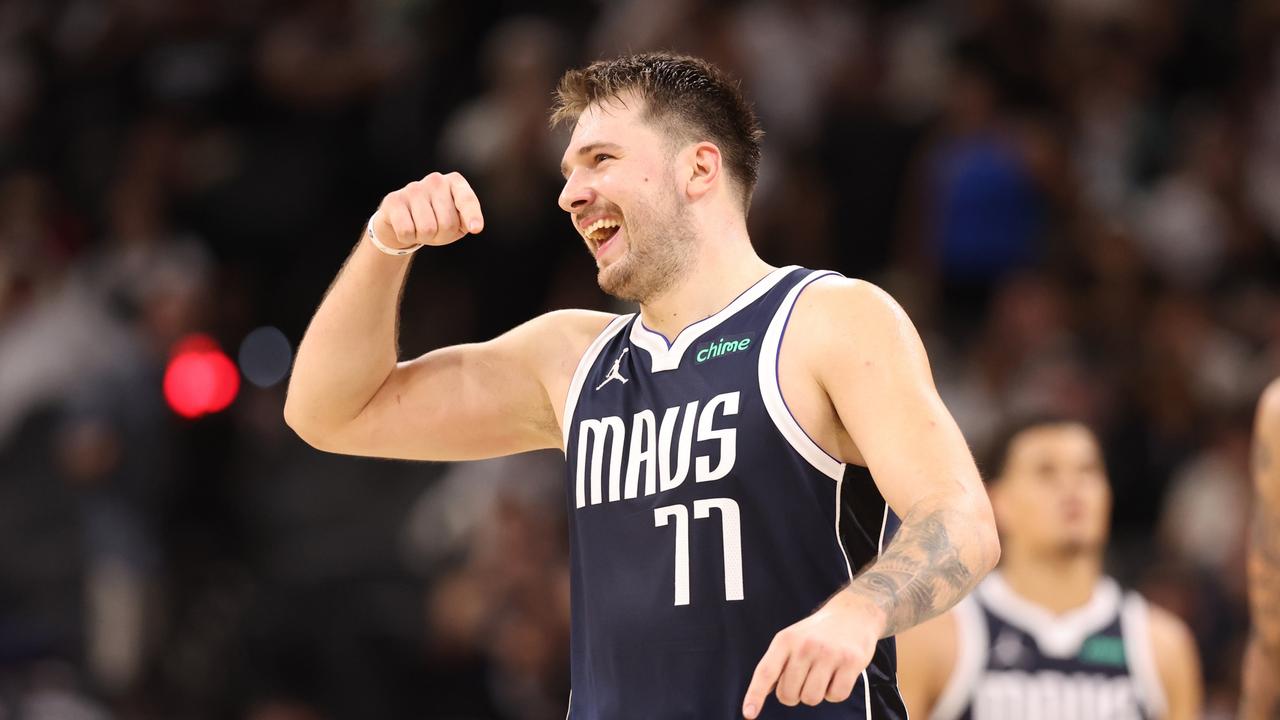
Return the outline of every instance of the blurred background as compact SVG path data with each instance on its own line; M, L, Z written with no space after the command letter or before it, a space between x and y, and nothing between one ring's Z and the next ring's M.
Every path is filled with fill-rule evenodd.
M563 717L568 686L566 536L559 452L456 465L395 463L324 455L305 446L282 424L283 379L306 322L382 195L433 170L461 170L479 191L488 221L482 236L419 255L403 306L403 353L492 336L541 311L570 306L618 309L595 287L593 262L555 204L564 136L546 130L550 91L563 68L632 49L671 48L706 56L742 78L768 133L750 229L766 260L835 269L883 284L904 304L924 334L941 392L977 450L1007 415L1048 409L1088 418L1104 437L1116 497L1110 571L1189 621L1203 655L1211 718L1232 716L1245 623L1243 569L1250 414L1263 383L1280 373L1280 4L1267 0L556 0L536 4L483 0L0 0L0 720L422 718L528 720Z

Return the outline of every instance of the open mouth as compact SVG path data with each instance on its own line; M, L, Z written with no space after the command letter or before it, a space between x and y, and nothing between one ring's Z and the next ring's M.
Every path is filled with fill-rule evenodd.
M616 236L620 229L620 222L614 219L602 218L594 222L583 230L583 235L591 243L593 251L597 254Z

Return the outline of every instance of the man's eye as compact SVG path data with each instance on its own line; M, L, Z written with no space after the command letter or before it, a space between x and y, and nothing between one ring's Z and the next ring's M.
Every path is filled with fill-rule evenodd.
M607 159L612 159L612 156L604 153L600 153L595 156L595 161L597 165Z

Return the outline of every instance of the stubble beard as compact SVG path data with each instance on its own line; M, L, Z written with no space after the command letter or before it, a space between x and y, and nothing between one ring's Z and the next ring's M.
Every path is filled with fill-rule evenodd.
M598 283L603 291L621 300L644 304L662 295L687 275L691 268L694 246L693 227L688 209L671 199L664 208L657 203L641 210L632 211L627 223L627 246L622 257L598 271Z
M1070 538L1066 538L1055 543L1050 550L1049 555L1061 560L1075 559L1084 556L1101 555L1105 550L1106 540Z

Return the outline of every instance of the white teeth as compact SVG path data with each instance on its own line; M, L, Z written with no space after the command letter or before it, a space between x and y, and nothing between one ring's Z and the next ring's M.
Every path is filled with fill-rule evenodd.
M618 221L610 219L601 219L594 222L582 231L585 236L589 237L601 230L607 228L615 228L620 226Z

